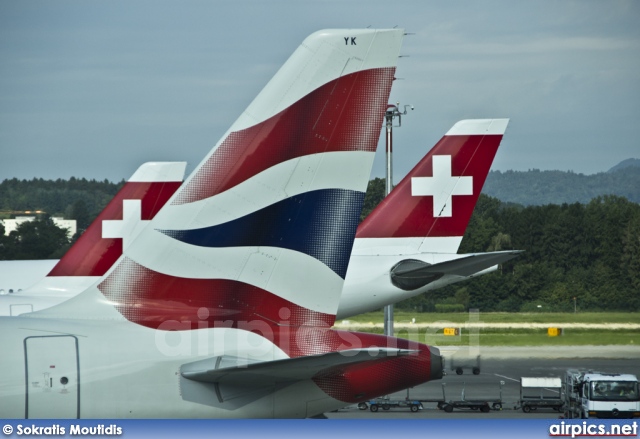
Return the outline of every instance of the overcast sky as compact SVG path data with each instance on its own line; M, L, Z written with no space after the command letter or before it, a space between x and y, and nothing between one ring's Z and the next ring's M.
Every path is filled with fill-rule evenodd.
M458 119L506 117L512 119L492 170L560 169L589 174L605 171L624 159L640 156L640 1L503 0L474 1L384 0L237 0L231 1L95 0L5 0L0 2L0 178L68 178L72 176L118 181L129 176L141 162L157 160L187 160L192 170L307 35L322 28L401 27L414 35L406 36L390 101L416 106L394 131L394 174L396 183ZM382 135L372 177L384 176L384 139Z

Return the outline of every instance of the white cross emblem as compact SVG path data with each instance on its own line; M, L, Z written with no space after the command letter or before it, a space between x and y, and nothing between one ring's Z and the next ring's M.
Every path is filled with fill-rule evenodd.
M123 200L123 220L104 220L102 224L102 238L122 238L123 242L123 251L130 245L133 240L144 228L149 221L141 219L141 200Z
M452 197L455 195L473 195L473 177L469 176L452 176L450 155L442 155L433 157L432 165L433 169L433 177L412 177L411 184L412 196L433 196L433 213L434 217L452 217Z

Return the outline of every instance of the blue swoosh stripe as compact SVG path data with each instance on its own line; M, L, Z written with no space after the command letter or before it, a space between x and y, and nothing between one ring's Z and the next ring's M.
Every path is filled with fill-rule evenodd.
M283 200L240 218L221 224L203 228L187 230L159 230L164 234L185 243L203 247L221 248L226 247L267 246L284 248L304 253L319 260L344 279L346 275L347 268L364 199L364 193L345 189L325 189L300 194Z

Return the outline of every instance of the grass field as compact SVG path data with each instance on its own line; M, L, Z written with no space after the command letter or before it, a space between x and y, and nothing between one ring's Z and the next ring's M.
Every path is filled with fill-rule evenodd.
M396 332L397 337L409 339L436 346L470 345L470 339L476 339L479 345L490 346L568 346L591 345L626 345L633 346L640 345L640 331L614 330L601 330L579 329L564 330L562 336L550 337L545 329L512 329L508 330L494 329L483 329L472 332L463 330L461 336L446 336L424 330L412 331L401 330Z
M633 347L640 345L640 329L563 328L562 335L553 337L548 335L547 327L494 328L491 324L514 323L525 326L529 324L542 324L562 328L562 324L640 324L640 313L480 313L473 315L458 313L443 314L439 313L418 313L394 312L396 325L395 336L436 346L467 345L471 342L486 346L555 346L604 345L626 345ZM375 312L348 318L348 330L382 333L382 328L370 326L383 322L383 312ZM457 336L444 336L442 328L419 326L432 323L443 322L443 328L447 323L460 324L461 334ZM477 328L467 328L463 325L468 322L485 322L489 327ZM405 324L414 321L415 326ZM340 326L344 321L336 323Z
M591 324L598 323L631 323L640 324L640 313L607 312L597 313L593 312L588 313L486 313L478 312L477 316L479 321L490 323L583 323ZM415 323L430 323L440 321L447 321L457 323L464 323L470 320L470 313L420 313L401 311L396 311L393 316L396 323L407 323L415 319ZM383 312L379 311L350 317L345 320L355 323L383 323Z

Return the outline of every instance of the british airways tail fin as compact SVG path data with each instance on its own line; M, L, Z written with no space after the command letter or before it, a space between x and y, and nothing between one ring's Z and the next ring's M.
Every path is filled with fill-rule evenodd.
M435 253L456 253L469 221L508 123L508 119L480 119L458 121L412 170L368 216L358 228L356 244L359 250L369 247L376 248L392 246L401 252L412 253L430 252Z
M359 216L404 33L402 29L327 30L314 33L305 40L136 240L125 250L122 258L97 286L100 295L126 319L156 329L166 320L193 322L193 330L218 320L287 322L286 325L332 324L336 313Z
M140 166L86 230L54 266L45 278L21 292L21 296L42 295L69 296L80 292L89 287L112 267L122 254L123 247L130 243L175 192L183 181L186 162L147 162Z

